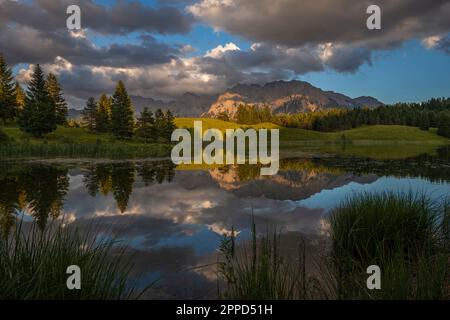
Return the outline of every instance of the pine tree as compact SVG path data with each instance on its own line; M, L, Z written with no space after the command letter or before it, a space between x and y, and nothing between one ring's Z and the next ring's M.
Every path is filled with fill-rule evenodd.
M67 124L68 107L66 102L61 91L60 85L55 75L49 72L46 83L47 85L47 89L55 105L56 121L58 125L63 125Z
M25 105L20 115L19 121L20 129L37 137L40 137L44 134L52 132L56 129L56 123L55 106L47 90L44 74L40 66L36 65L33 71L32 78L27 88Z
M156 140L155 124L155 120L151 111L150 112L146 106L143 111L141 113L139 118L137 122L137 128L136 132L137 136L138 136L148 141L151 140Z
M7 65L5 60L2 54L0 54L0 118L3 122L14 117L16 108L15 87L14 81L11 69Z
M19 114L23 109L25 105L25 102L26 96L24 91L20 85L18 81L16 81L15 86L15 94L16 100L17 114Z
M112 133L119 138L128 138L133 135L134 123L134 113L132 104L125 87L122 81L119 81L112 99L111 129Z
M96 119L96 131L101 132L106 132L109 130L111 123L111 99L109 98L104 94L100 97L98 104Z
M171 141L171 137L173 132L176 128L175 122L174 121L174 117L170 110L167 110L164 116L165 122L164 138L168 141Z
M166 130L166 125L165 116L162 110L161 109L157 109L157 110L155 113L155 126L154 124L155 130L155 134L157 137L158 138L164 138Z
M94 98L92 97L91 97L87 100L85 108L81 111L83 125L91 131L94 131L96 128L97 108L97 104Z

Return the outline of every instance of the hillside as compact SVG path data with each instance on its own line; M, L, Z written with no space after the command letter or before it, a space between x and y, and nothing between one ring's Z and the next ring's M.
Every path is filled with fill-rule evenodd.
M365 126L349 130L334 132L322 132L293 128L283 128L271 123L264 123L256 125L241 125L231 122L224 121L216 119L202 118L178 118L174 121L179 128L192 128L194 121L202 121L203 129L216 128L221 130L243 128L254 128L256 129L265 128L269 129L280 128L280 137L282 141L341 141L345 138L347 140L378 141L401 141L418 142L422 141L427 142L445 143L450 141L448 139L438 136L434 130L424 131L414 127L391 125L385 125Z

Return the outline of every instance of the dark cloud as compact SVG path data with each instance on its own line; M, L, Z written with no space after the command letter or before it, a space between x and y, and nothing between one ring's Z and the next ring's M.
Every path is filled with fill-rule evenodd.
M450 31L450 2L446 0L431 0L427 1L417 0L376 1L330 0L303 1L293 0L282 0L278 1L266 0L255 1L237 0L202 0L188 8L192 14L216 28L224 30L236 35L244 36L251 41L265 42L292 47L298 47L307 44L317 44L329 42L335 42L358 45L363 43L372 48L386 48L402 43L403 41L432 34L438 34ZM366 8L372 4L377 4L381 7L382 15L382 30L373 31L366 28Z
M3 22L15 23L35 29L46 31L52 31L66 29L66 20L68 16L66 12L68 5L78 5L81 10L81 20L82 28L86 28L100 33L109 34L125 34L138 31L163 34L180 33L186 33L190 31L193 21L192 17L176 8L167 6L156 8L149 7L137 1L131 1L119 0L109 7L98 4L91 0L62 0L58 1L50 0L35 0L30 3L24 2L6 1L0 2L0 17Z
M60 31L46 32L22 26L8 27L0 28L0 47L5 49L5 55L10 64L25 63L52 63L57 56L63 57L72 63L82 65L122 67L149 65L169 62L179 51L179 49L171 47L163 43L157 42L152 36L145 36L139 44L132 44L126 43L122 44L114 43L108 46L97 47L87 37L77 37L65 30Z

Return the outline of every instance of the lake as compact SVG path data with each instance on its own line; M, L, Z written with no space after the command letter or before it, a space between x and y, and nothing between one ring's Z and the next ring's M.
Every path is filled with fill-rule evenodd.
M87 161L77 160L0 161L0 221L2 232L7 232L13 225L14 217L8 208L14 208L16 214L23 215L25 224L35 223L42 229L54 218L66 225L77 226L82 230L94 225L101 230L101 237L122 239L133 254L133 275L141 286L158 280L143 298L192 299L213 298L217 297L217 283L214 264L217 260L217 249L224 234L230 234L232 227L238 234L238 241L250 240L252 220L262 230L275 227L292 239L304 238L314 245L327 237L327 213L343 200L356 193L385 191L426 193L433 198L440 199L450 195L450 148L446 147L420 156L398 160L373 160L355 157L317 156L283 159L278 174L273 176L259 176L259 166L249 165L204 168L198 167L176 167L169 161Z

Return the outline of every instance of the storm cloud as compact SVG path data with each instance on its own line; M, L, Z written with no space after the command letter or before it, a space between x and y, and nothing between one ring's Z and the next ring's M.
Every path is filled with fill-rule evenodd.
M47 0L13 1L0 0L0 49L10 65L26 64L18 70L18 78L24 85L29 77L31 64L39 63L58 76L71 106L81 106L84 99L104 93L111 93L117 80L124 80L131 94L161 98L173 98L188 92L203 94L216 94L238 83L261 84L276 80L291 80L307 73L328 70L343 73L354 73L364 64L371 64L377 52L393 49L412 39L421 40L425 48L449 54L450 2L443 0L421 1L417 0L379 1L322 0L313 1L273 0L248 1L242 0L161 0L150 6L144 2L120 0L106 6L91 0ZM200 53L191 40L181 37L184 43L167 40L164 36L189 34L196 23L204 23L218 31L222 30L247 40L248 47L242 48L230 41ZM82 31L72 32L66 29L66 7L71 4L79 5L82 12ZM382 12L382 30L371 30L366 29L366 7L374 3L380 5Z
M281 0L277 1L267 0L252 1L240 0L201 0L188 8L193 15L219 30L223 30L255 42L264 42L292 47L298 47L307 44L318 44L332 42L359 45L363 44L372 48L387 48L401 43L412 38L418 38L433 34L439 34L450 30L450 3L446 0L432 0L428 1L416 0L377 1L329 0L304 1L292 0ZM367 30L366 23L367 16L366 9L370 4L376 4L381 7L382 15L382 30Z

